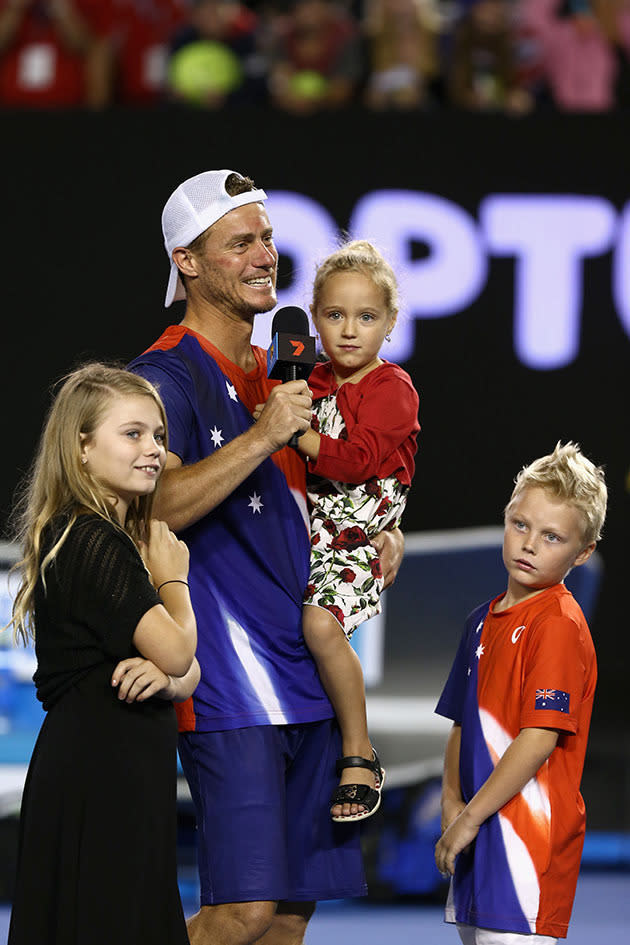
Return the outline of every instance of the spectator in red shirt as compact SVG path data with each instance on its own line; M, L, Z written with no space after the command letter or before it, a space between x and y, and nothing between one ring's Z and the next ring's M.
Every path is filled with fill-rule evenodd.
M0 105L12 107L60 107L87 106L100 109L110 103L112 96L112 65L109 20L110 5L108 0L0 0Z
M186 21L190 5L189 0L111 0L116 53L116 99L120 104L145 106L164 101L167 85L167 67L170 39L177 28Z

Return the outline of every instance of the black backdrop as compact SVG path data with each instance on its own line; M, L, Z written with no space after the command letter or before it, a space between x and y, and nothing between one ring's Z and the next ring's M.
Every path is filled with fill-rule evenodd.
M371 190L391 187L430 192L452 200L476 218L480 201L489 193L586 194L603 196L621 212L630 194L627 121L618 117L535 116L522 120L462 115L374 116L360 111L298 120L274 113L247 110L215 114L176 111L0 115L2 304L4 461L0 467L0 509L4 523L18 478L27 467L48 401L51 382L86 357L127 359L149 345L170 320L162 304L168 270L159 226L162 203L180 180L207 168L233 167L249 174L267 190L295 190L318 200L343 228L358 198ZM499 523L513 477L522 464L551 449L557 440L576 439L596 462L606 465L610 490L609 518L601 551L605 566L603 591L593 625L600 662L600 684L595 723L602 731L623 727L628 648L625 606L629 498L624 485L630 459L627 416L630 342L615 311L611 291L611 254L585 260L580 356L566 368L542 372L523 367L513 352L512 331L514 260L491 258L486 286L470 308L452 317L415 321L416 351L406 365L421 393L422 432L417 477L404 523L407 532Z

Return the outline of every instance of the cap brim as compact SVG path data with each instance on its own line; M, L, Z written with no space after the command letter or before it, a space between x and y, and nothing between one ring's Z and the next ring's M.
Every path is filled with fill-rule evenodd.
M179 275L179 271L175 263L172 260L165 301L165 307L169 307L173 301L182 300L186 298L186 294L185 289Z

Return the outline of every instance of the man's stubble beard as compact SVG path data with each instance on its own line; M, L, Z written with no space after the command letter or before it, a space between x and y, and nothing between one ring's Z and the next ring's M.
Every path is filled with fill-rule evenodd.
M211 280L208 286L207 300L216 307L225 311L227 315L252 324L256 315L271 311L277 305L276 287L273 285L273 297L261 305L254 306L243 299L226 290L219 284Z

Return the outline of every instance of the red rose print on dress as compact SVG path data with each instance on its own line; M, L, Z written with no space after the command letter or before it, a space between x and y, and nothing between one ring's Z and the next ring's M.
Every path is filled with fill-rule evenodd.
M356 573L350 568L347 567L342 569L340 573L340 577L343 582L348 584L352 584L356 577Z
M334 550L353 549L368 544L368 539L366 534L363 529L358 526L353 526L344 529L332 539L331 546Z
M323 480L309 487L309 490L320 496L324 496L336 494L337 490L331 481Z
M382 494L382 489L378 479L375 477L373 477L367 481L364 486L366 494L375 497L380 498Z
M383 498L376 511L376 515L381 516L385 514L389 509L391 507L392 503L391 499L388 497Z
M380 562L380 558L374 558L370 563L370 568L372 576L376 579L382 578L382 571Z
M322 606L335 616L343 628L344 625L344 615L342 610L337 605L331 604L322 604Z

